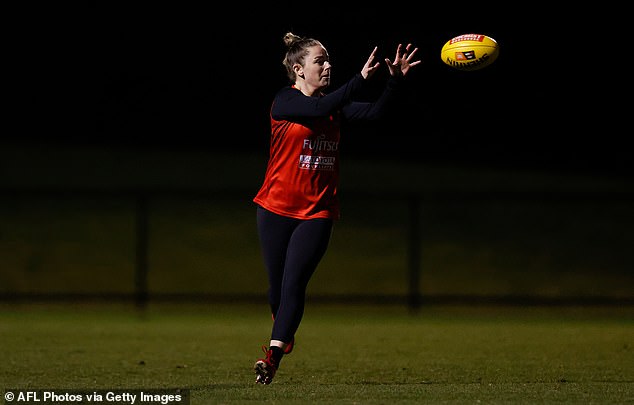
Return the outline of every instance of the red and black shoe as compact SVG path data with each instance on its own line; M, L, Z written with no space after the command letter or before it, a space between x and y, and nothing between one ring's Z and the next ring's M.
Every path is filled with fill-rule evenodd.
M262 346L262 349L267 357L257 360L254 366L256 377L256 383L267 385L271 383L274 376L275 376L277 369L277 364L273 358L273 354L272 350L266 348L266 346Z

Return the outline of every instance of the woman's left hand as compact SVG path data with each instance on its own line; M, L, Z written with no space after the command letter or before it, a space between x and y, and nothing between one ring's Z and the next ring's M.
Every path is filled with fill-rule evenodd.
M410 49L413 47L411 43L406 46L404 50L402 44L399 44L396 51L396 55L393 62L388 58L384 58L390 72L390 75L395 76L399 75L406 76L411 68L421 63L421 60L412 61L415 55L419 48Z

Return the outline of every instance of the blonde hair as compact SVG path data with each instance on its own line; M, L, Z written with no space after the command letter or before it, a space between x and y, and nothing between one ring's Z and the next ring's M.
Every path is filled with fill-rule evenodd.
M305 59L309 52L308 48L318 45L319 46L323 46L320 41L313 38L301 37L291 32L287 32L283 38L284 43L287 48L285 56L282 62L286 69L288 78L290 79L291 83L295 83L296 79L296 74L293 68L294 64L299 64L304 67Z

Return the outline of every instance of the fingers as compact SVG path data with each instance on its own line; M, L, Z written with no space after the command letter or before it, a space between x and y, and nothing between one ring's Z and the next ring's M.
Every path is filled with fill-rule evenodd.
M368 59L367 64L370 65L371 65L373 60L375 59L378 48L378 46L375 46Z
M413 60L419 50L410 43L405 44L399 43L396 49L396 53L393 61L386 57L384 60L392 76L401 74L406 75L410 68L420 64L422 60ZM369 72L373 72L379 66L378 62L373 65L372 64L376 56L378 47L375 47L372 52L366 64Z
M413 58L416 53L419 49L417 47L412 50L412 46L414 46L410 43L408 43L402 53L402 58L406 59L408 61ZM401 51L402 47L399 43L399 45L398 49ZM397 50L397 54L399 53Z
M421 60L413 61L414 57L415 57L417 52L418 52L418 48L416 47L415 46L412 50L413 44L409 43L405 46L405 50L402 55L403 60L407 63L410 67L418 65L422 62Z
M402 45L403 44L399 43L396 50L396 55L394 60L396 64L398 60L400 60L402 52Z
M379 62L375 62L376 54L379 46L375 46L361 71L361 73L364 79L366 79L370 76L373 75L380 65L380 63Z
M403 56L407 55L406 59L409 61L411 59L412 59L418 50L417 46L416 48L414 48L410 53L411 46L413 45L409 44L408 45L406 48L406 52ZM407 52L409 52L408 56L407 53Z

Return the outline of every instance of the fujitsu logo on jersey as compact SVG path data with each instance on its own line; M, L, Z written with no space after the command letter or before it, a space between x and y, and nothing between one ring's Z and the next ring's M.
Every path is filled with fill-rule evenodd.
M321 151L336 151L338 148L338 141L330 141L325 139L326 137L325 135L321 135L315 139L304 139L303 144L303 149L307 149L318 152Z

